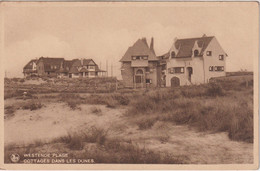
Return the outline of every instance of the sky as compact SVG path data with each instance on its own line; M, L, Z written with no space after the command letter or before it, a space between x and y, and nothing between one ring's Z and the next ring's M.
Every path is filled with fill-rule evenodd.
M149 45L152 36L154 39L154 46L156 55L161 55L168 52L175 38L180 38L201 37L204 33L208 36L215 36L225 51L228 55L226 66L227 71L237 71L243 69L253 71L254 59L258 57L258 4L255 2L241 2L237 3L233 2L163 2L138 3L128 2L123 3L117 2L69 2L57 3L36 2L32 3L26 2L7 3L1 3L2 15L2 28L3 44L2 54L5 72L8 77L23 77L22 71L24 66L32 59L42 57L62 57L66 59L83 58L91 58L106 71L106 60L108 63L108 72L111 76L111 68L113 68L113 76L120 77L120 63L119 61L129 47L133 45L139 38L146 37Z

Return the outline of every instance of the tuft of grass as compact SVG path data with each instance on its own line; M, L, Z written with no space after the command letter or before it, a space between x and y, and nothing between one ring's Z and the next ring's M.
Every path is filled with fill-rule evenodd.
M144 119L145 118L142 119L138 121L137 120L137 124L140 130L150 129L154 124L157 120L154 118L150 118Z
M63 102L67 103L67 104L72 110L81 109L77 106L79 105L83 103L84 103L84 98L80 97L80 95L79 94L67 93L63 93L65 94L61 94L59 95L60 101L64 101Z
M28 102L22 106L22 109L27 110L32 110L30 111L34 110L37 110L42 108L43 106L43 104L39 101L35 101L33 100Z
M91 112L99 116L103 115L102 114L102 110L99 108L95 106L93 107L91 107Z
M107 131L103 129L92 126L92 127L83 132L75 133L70 132L68 135L57 138L52 141L56 143L59 142L67 144L68 148L72 150L82 150L84 146L84 143L96 143L99 145L104 145L105 142L107 138Z
M224 93L223 89L221 85L217 83L212 82L210 83L209 84L207 90L206 95L211 96L215 96L213 97L219 96L223 96L224 94Z
M6 106L5 108L4 115L5 113L5 118L8 118L14 116L14 111L15 113L16 109L14 106Z

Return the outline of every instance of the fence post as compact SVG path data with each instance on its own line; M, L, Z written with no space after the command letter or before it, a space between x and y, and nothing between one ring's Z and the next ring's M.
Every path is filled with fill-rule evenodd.
M116 92L118 89L118 83L116 78Z

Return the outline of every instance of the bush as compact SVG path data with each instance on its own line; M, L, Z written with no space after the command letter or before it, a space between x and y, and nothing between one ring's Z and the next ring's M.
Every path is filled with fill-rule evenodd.
M229 138L233 140L243 141L253 143L253 132L254 128L253 123L253 109L250 107L249 107L247 103L242 103L240 107L236 109L235 110L232 116L231 124L229 130Z
M5 107L4 116L5 114L4 118L6 118L6 119L11 117L14 116L14 113L16 110L14 106L7 106Z
M212 82L213 83L209 83L209 85L207 89L206 95L215 97L218 96L223 96L224 94L223 90L220 84Z
M60 94L59 96L60 100L66 102L68 105L72 110L79 109L81 109L77 106L83 103L85 101L84 98L80 97L80 95L76 94L68 93L64 93L66 94Z
M91 112L99 116L102 115L102 112L100 108L96 107L92 107L91 110Z
M56 143L59 142L61 142L67 144L69 149L74 150L82 150L85 142L92 143L96 143L99 145L104 145L107 138L107 131L106 131L103 129L99 129L93 126L92 126L84 132L74 133L68 133L68 135L57 138L52 141Z
M142 130L151 128L154 124L156 121L156 119L152 118L144 119L146 118L142 119L138 121L137 120L137 124L140 130L141 129Z
M22 106L22 109L28 110L29 108L32 112L32 110L36 110L42 108L43 106L40 101L31 101Z

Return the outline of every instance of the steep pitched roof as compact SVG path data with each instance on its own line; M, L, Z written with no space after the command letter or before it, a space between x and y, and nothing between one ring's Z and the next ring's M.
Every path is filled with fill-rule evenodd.
M36 59L34 59L32 60L25 65L23 69L33 69L33 62L37 63L38 60Z
M196 41L197 41L199 47L202 48L200 53L199 55L201 56L211 41L214 37L214 36L209 37L203 36L204 37L193 38L181 39L177 39L174 44L176 49L178 49L179 50L177 54L176 53L176 58L181 57L179 58L186 57L191 57L192 55L192 48L193 48ZM162 56L165 56L167 59L170 55L170 53L168 51L167 53Z
M44 70L47 71L57 71L59 70L61 65L64 60L64 58L52 58L46 57L42 57L38 60L38 64L41 60L43 62L44 66Z
M121 59L120 62L131 61L132 56L137 56L148 55L148 61L155 61L159 60L156 56L154 52L149 48L147 43L146 40L147 39L138 39L134 44L133 46L129 47L125 54L124 55Z
M93 61L95 60L89 59L81 59L83 60L79 59L74 59L70 68L69 74L70 73L77 73L82 72L84 71L79 71L78 68L79 67L90 65L95 66L95 68L98 68L97 64ZM83 72L87 72L87 70L86 70Z

